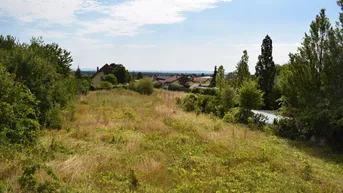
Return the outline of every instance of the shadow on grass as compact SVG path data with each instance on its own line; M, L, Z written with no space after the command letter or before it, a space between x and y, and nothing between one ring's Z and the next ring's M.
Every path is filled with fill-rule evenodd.
M288 140L288 144L293 147L298 149L298 150L307 154L313 157L315 157L326 161L327 162L341 165L342 167L343 165L343 154L340 154L333 152L331 148L327 146L324 147L309 141L306 141Z

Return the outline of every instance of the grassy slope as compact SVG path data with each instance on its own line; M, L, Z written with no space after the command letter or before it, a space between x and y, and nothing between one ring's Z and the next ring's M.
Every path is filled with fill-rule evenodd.
M82 96L78 101L76 108L75 121L67 120L66 129L59 131L46 131L43 136L40 145L25 153L18 153L8 152L0 156L0 179L6 186L6 190L12 192L19 192L19 187L16 180L21 173L21 166L25 165L28 161L41 162L50 166L59 178L61 185L71 191L86 192L123 192L133 190L140 192L254 192L343 192L343 170L342 157L332 154L326 149L289 141L272 136L267 136L263 133L249 130L243 126L226 124L214 117L183 112L175 106L175 102L163 93L156 93L152 96L142 96L130 91L123 91L118 90L93 92L86 96ZM135 190L133 177L131 169L138 180L138 186Z

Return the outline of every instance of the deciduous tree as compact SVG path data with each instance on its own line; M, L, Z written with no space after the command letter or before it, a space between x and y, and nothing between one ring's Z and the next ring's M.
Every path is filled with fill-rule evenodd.
M249 80L251 75L249 71L249 67L248 62L249 62L249 58L248 54L246 50L243 51L243 55L240 60L236 67L237 71L237 86L240 87L244 81Z

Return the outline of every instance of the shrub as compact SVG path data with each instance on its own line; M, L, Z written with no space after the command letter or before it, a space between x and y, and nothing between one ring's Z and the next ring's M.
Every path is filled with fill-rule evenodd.
M114 85L111 83L107 81L101 81L101 82L100 86L96 87L99 89L110 89L114 88Z
M155 81L154 84L154 88L161 88L162 87L162 83L158 81Z
M197 88L192 88L191 90L190 88L190 93L196 94L200 94L201 89Z
M200 93L204 95L208 95L215 96L218 94L219 90L214 88L208 88L206 89L200 89Z
M5 193L5 186L1 180L0 183L0 193Z
M239 104L242 108L249 109L259 109L263 104L263 92L257 88L259 87L255 81L245 81L242 86L239 90Z
M76 82L77 90L78 94L84 94L84 95L88 94L89 90L91 86L91 84L88 80L84 79L77 79Z
M176 83L173 83L169 85L168 90L177 91L181 90L182 86L181 85Z
M262 130L264 126L266 126L268 118L264 115L260 114L253 114L252 118L254 123L255 124L257 128Z
M215 96L218 94L218 89L210 88L193 88L189 90L191 91L189 92L196 94L208 95Z
M277 135L283 137L295 140L296 139L298 139L301 135L305 134L304 133L301 128L301 127L294 119L284 118L285 119L274 120L274 124L276 127L276 131L275 131Z
M5 145L8 143L26 145L30 144L35 143L38 137L40 126L37 120L37 106L38 102L35 97L26 86L14 81L14 76L4 71L0 63L0 128L0 145Z
M117 85L118 83L117 79L114 74L107 74L106 76L105 74L104 81L110 82L112 85Z
M154 89L152 80L149 78L144 78L140 80L139 80L136 85L135 88L136 86L136 91L140 93L140 94L144 94L149 95L153 93L153 89Z
M60 106L61 105L57 104L55 106L48 111L47 116L46 125L48 128L55 129L61 129L62 127L63 122L63 118L61 112Z
M235 114L231 111L230 111L226 113L225 114L223 118L223 122L224 121L228 123L237 123L237 120Z
M221 99L224 109L227 110L234 106L235 104L236 94L236 92L232 87L228 86L227 86L222 90L221 95Z
M34 164L34 165L23 168L23 173L18 179L21 189L26 191L29 192L57 192L60 186L58 182L57 176L53 173L52 169L44 165L38 164ZM40 169L44 170L51 178L52 178L53 182L46 180L42 183L38 183L36 179L37 176L36 171Z
M195 104L197 100L198 97L194 94L190 94L188 95L183 99L182 104L182 108L183 110L188 112L196 110L195 109Z

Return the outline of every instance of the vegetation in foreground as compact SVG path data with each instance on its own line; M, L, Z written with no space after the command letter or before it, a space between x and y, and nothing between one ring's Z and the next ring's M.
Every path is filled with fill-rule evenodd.
M210 192L218 191L223 192L343 192L343 173L342 156L332 154L328 149L269 136L259 131L252 131L243 126L224 123L218 118L213 116L184 112L175 105L175 101L170 98L181 94L168 92L156 92L150 96L142 95L132 91L122 90L94 91L85 96L80 96L77 102L75 114L65 118L63 130L45 130L37 146L22 152L14 152L10 149L1 148L0 159L0 192L19 192L56 190L66 192Z

